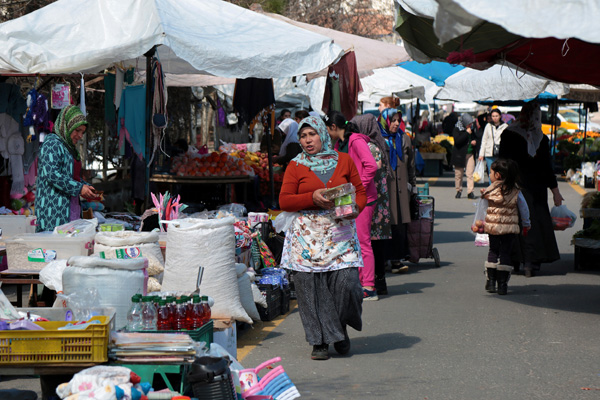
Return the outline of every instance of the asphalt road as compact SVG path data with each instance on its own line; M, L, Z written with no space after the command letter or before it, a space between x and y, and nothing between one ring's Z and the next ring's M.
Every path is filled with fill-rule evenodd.
M574 228L556 234L562 259L550 265L543 265L541 273L536 277L512 276L507 297L485 293L483 265L488 249L475 247L469 230L475 208L473 200L454 198L453 180L447 171L430 189L436 200L436 211L434 241L442 260L442 267L436 268L431 260L423 260L417 265L411 265L409 272L401 275L388 274L389 295L376 302L365 302L363 306L363 331L351 331L352 351L347 357L333 355L328 361L312 361L297 310L293 312L241 361L245 367L254 367L275 356L282 356L282 364L304 398L337 400L388 399L418 400L513 399L600 399L600 275L597 271L574 272L571 235L583 225L580 219ZM560 189L570 209L578 213L581 195L566 183L560 183Z
M574 228L556 234L562 259L544 267L537 277L513 276L509 284L509 295L501 296L484 292L483 264L488 249L475 247L469 229L475 208L473 200L454 198L453 179L447 173L433 184L430 191L436 201L434 243L442 258L441 268L435 268L432 260L422 260L403 275L388 275L389 295L376 302L366 302L363 307L363 328L362 332L350 331L352 350L348 357L335 356L326 361L311 361L310 356L311 347L306 343L298 312L294 310L278 325L258 323L256 327L243 333L241 339L246 342L241 363L246 367L254 367L275 356L283 357L282 365L304 398L329 400L400 399L406 400L535 399L600 399L600 273L593 271L574 272L571 235L583 225L580 219ZM39 380L2 377L0 389L14 387L39 390ZM578 213L581 195L566 183L560 183L560 188L570 209ZM268 335L252 345L246 337L268 331Z

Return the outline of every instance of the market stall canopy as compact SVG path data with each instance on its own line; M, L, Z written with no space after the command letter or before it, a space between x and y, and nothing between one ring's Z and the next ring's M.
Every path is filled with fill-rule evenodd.
M342 47L345 51L351 50L355 51L358 72L361 77L369 75L373 69L388 67L404 61L408 61L410 57L403 46L367 38L331 29L296 21L277 14L265 13L271 18L308 31L331 38L335 43Z
M495 63L509 62L525 70L559 82L575 83L600 84L600 31L600 26L597 22L600 17L600 3L583 0L574 0L567 2L560 0L506 0L500 4L475 0L395 0L399 7L396 30L404 40L406 49L413 59L422 62L433 60L446 60L451 62L468 64L476 68L486 68Z
M470 68L466 68L447 78L444 85L436 95L436 99L459 101L506 100L520 100L533 98L546 91L552 94L561 96L569 92L569 86L564 84L552 81L533 74L523 72L511 65L495 65L488 69L481 71Z
M17 19L0 24L0 72L37 73L53 74L83 72L97 72L116 63L135 65L137 59L156 46L165 74L199 73L232 78L260 78L289 77L322 70L343 54L343 49L328 38L220 0L60 0Z
M418 98L426 102L430 102L438 91L439 87L432 82L418 75L397 66L387 68L375 69L372 75L361 79L361 83L363 88L363 92L359 94L358 100L373 103L377 103L382 97L394 95L400 98L407 99Z
M460 65L450 64L446 62L434 61L425 64L414 61L406 61L408 62L399 63L398 66L420 76L433 82L438 86L444 86L446 79L465 68Z

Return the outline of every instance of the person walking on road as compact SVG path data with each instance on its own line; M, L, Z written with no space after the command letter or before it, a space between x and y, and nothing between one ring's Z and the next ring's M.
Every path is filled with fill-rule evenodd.
M490 293L496 292L500 295L507 295L507 285L512 271L511 260L511 254L513 246L520 232L519 217L520 215L523 228L523 235L526 236L531 225L529 217L529 210L526 202L518 186L518 166L513 160L499 159L492 163L490 171L490 177L491 185L485 189L481 189L482 198L488 200L488 206L485 218L484 230L489 236L489 246L488 257L485 263L485 269L487 277L485 288ZM496 290L496 280L498 285Z
M451 162L455 170L455 178L456 198L460 198L462 194L463 177L466 173L468 197L470 199L475 199L474 190L474 184L473 175L475 167L475 162L474 158L477 142L474 134L473 125L474 120L472 116L466 113L461 115L456 125L452 134L454 138L454 146L452 152Z
M359 129L353 122L348 122L341 112L333 110L328 113L325 118L325 123L336 150L349 154L356 166L367 195L367 205L360 213L356 220L356 228L361 248L364 265L360 270L360 278L363 289L363 300L372 301L379 300L375 288L375 262L371 242L371 223L373 218L377 196L377 192L374 181L377 170L377 165L368 144L370 140L367 136L359 133Z
M541 263L549 263L560 259L560 257L548 204L548 189L552 191L554 206L560 206L564 200L559 190L557 180L553 170L550 154L550 141L543 133L541 129L541 111L539 105L535 102L531 102L523 106L518 119L511 123L502 134L499 152L499 157L512 159L517 163L522 178L523 188L523 194L527 202L530 212L532 228L530 234L526 237L521 236L519 242L518 260L513 260L515 266L519 266L520 262L524 262L524 272L526 277L532 277L541 267Z
M502 132L509 126L500 119L502 115L500 109L493 109L490 114L493 122L486 124L481 142L481 145L479 155L479 160L485 160L487 165L488 174L492 163L497 159L501 140Z
M295 286L299 312L307 340L313 347L311 358L315 360L325 360L329 358L329 344L333 344L338 354L347 354L350 350L350 342L347 332L347 325L358 331L362 329L362 307L363 295L358 268L364 267L354 220L333 218L331 211L334 205L333 201L323 198L323 191L350 182L355 188L356 205L361 212L367 203L367 195L354 162L350 156L333 150L327 128L321 118L310 116L300 121L299 141L303 151L289 163L285 173L279 198L281 210L298 213L287 230L281 262L282 267L290 270Z
M362 134L366 135L370 138L369 147L374 158L378 168L374 180L377 193L377 198L375 206L374 216L371 223L371 231L370 233L375 265L375 288L378 295L388 295L385 273L386 275L387 247L392 238L391 227L390 196L389 193L388 182L392 177L389 162L389 151L379 128L376 118L371 114L362 114L364 115L355 116L352 120L357 126Z

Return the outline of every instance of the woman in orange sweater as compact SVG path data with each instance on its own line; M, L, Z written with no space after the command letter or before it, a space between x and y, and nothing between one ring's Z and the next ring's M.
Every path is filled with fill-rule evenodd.
M302 152L289 163L285 173L279 200L282 211L299 213L287 230L281 263L282 267L290 270L294 281L300 315L308 342L314 347L310 358L317 360L329 359L329 344L333 343L338 354L347 354L351 348L347 330L348 325L360 332L362 328L362 291L358 268L364 266L354 220L334 218L332 212L333 202L324 198L323 191L346 183L352 183L356 191L356 203L360 212L366 205L366 193L355 165L349 155L331 149L331 140L324 122L319 118L311 116L301 120L298 134Z

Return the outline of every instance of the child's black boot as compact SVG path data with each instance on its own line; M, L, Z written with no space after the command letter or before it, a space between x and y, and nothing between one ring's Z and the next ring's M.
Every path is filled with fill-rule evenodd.
M485 290L490 293L496 293L496 285L497 275L496 277L497 269L497 263L485 262L485 270L486 278Z
M500 295L507 295L507 285L510 278L510 270L513 267L509 266L499 265L496 272L498 287L496 292ZM505 268L509 269L509 270L503 269Z

